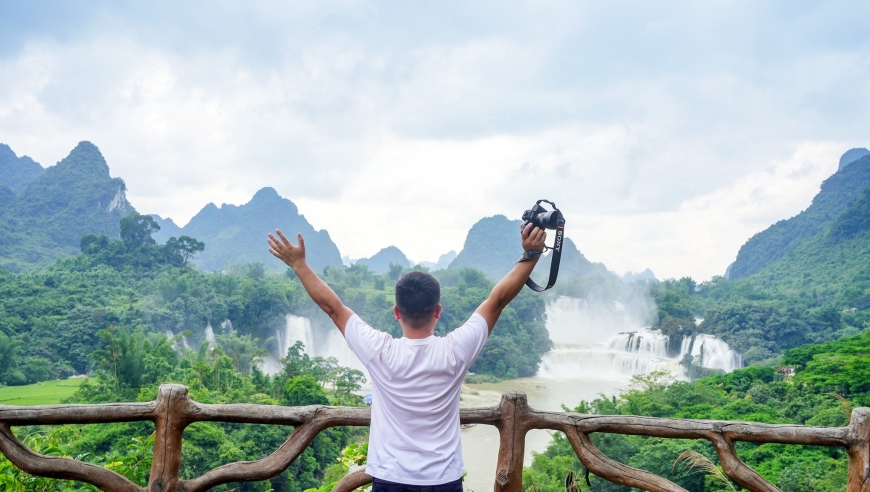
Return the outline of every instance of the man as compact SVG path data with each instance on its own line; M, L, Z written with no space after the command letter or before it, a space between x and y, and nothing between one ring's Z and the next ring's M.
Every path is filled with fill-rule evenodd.
M344 336L351 350L360 358L372 378L373 396L371 424L366 472L374 478L373 492L441 492L461 492L465 470L462 458L459 418L459 395L464 376L483 347L502 311L521 290L532 271L544 246L545 232L529 224L520 232L524 256L495 287L466 323L444 337L434 337L434 331L441 314L440 286L435 278L425 272L411 272L401 277L396 285L396 304L393 310L405 337L396 339L365 324L306 263L304 238L298 233L298 245L293 245L278 229L276 237L269 233L269 251L292 268L311 297L332 320Z

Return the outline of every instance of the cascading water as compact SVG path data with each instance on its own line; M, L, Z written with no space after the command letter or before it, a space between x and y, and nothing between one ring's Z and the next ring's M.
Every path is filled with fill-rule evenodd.
M280 358L286 357L288 349L298 341L304 344L306 353L311 357L336 358L339 365L360 370L367 374L362 364L348 346L341 333L333 326L313 326L309 318L288 314L286 317L284 326L276 329L275 336L278 354L270 354L264 361L262 365L263 371L268 374L275 374L281 370Z
M695 361L704 367L728 372L742 366L742 357L728 347L725 342L710 335L698 335L682 340L680 353L672 357L668 352L669 338L656 330L644 327L645 319L637 314L642 310L630 310L620 303L610 302L591 302L581 299L560 297L547 304L547 328L556 347L544 356L537 376L547 378L570 379L591 375L606 379L624 379L636 374L647 374L654 371L665 370L684 378L685 369L679 363L686 353L696 357Z
M217 346L216 345L216 341L215 334L212 327L209 322L204 331L205 341L213 347Z
M681 345L681 359L686 353L690 354L696 358L696 362L703 367L721 370L725 372L729 372L734 370L743 366L743 360L741 355L732 349L723 341L711 335L705 334L700 334L693 337L684 338Z

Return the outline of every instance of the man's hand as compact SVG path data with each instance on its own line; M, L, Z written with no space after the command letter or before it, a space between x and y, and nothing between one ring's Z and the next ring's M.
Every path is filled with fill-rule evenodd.
M305 247L303 238L301 234L297 234L298 246L294 246L284 235L280 230L275 230L280 240L271 234L268 234L269 251L293 269L305 289L314 302L330 317L343 334L348 320L355 313L342 303L340 299L335 293L310 267L305 260Z
M304 240L300 232L297 236L298 246L294 246L285 236L281 231L276 229L276 232L280 240L270 233L268 234L269 252L281 260L295 271L300 266L305 264L305 247Z
M546 236L546 232L544 230L530 223L525 226L521 232L521 243L524 251L538 251L543 253Z

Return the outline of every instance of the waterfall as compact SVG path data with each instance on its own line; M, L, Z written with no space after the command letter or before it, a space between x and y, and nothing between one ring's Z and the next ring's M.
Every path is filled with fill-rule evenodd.
M182 336L180 340L181 344L181 346L185 348L186 349L191 349L191 348L188 342L187 337ZM171 342L175 335L171 330L167 328L165 332L167 337ZM173 346L177 346L177 342L172 342Z
M339 330L331 324L327 326L314 326L309 318L288 314L285 319L284 326L277 328L275 334L277 353L271 353L263 360L262 369L268 374L274 374L283 369L279 359L286 357L288 349L298 341L304 343L306 353L312 358L320 356L324 358L335 357L339 365L360 370L367 374L362 364L348 346Z
M217 346L216 345L216 340L214 332L212 327L209 322L204 331L205 341L213 347Z
M636 374L647 374L654 371L667 370L679 377L685 378L685 369L679 364L685 354L692 354L702 367L729 372L742 366L742 357L723 341L711 335L701 334L682 339L679 355L671 358L668 353L669 338L658 331L643 326L645 319L633 313L643 312L612 301L592 301L563 297L558 297L546 305L547 318L546 326L555 345L554 349L543 356L538 376L547 378L570 379L591 375L607 379L624 379Z
M741 355L729 347L727 343L711 335L705 334L700 334L693 337L684 338L681 345L681 350L680 357L688 353L695 357L697 362L703 367L713 369L718 369L726 372L730 372L738 368L743 367L743 360Z

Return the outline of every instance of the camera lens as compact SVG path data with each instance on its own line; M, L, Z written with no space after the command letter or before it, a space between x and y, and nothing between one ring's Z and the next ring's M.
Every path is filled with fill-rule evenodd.
M557 229L557 227L564 224L564 220L562 218L561 212L555 211L549 211L537 214L530 220L534 225L543 229Z

